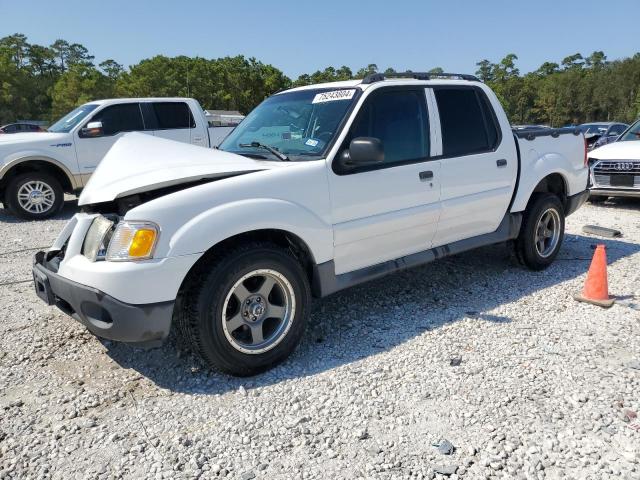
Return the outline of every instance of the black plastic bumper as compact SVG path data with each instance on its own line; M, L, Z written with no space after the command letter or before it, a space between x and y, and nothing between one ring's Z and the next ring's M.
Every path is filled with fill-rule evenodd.
M160 345L169 334L175 301L146 304L126 304L96 289L69 280L45 267L45 252L38 252L34 257L32 269L36 294L49 305L54 305L84 325L95 335L108 339L147 346Z
M566 205L565 210L565 217L573 213L584 204L587 200L589 196L589 190L585 190L575 195L567 197Z

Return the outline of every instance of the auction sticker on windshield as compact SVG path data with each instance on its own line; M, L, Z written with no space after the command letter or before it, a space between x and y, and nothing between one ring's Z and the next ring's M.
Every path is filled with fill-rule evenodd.
M312 102L313 104L352 99L355 93L355 89L350 89L346 90L337 90L325 92L320 93L316 94Z

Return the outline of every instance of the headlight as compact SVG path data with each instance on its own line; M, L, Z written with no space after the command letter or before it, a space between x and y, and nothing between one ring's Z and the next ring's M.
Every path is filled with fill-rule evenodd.
M113 232L114 221L103 216L97 216L93 221L84 239L82 250L83 255L92 261L100 260L104 260L107 248L111 236Z
M156 224L149 222L126 221L118 224L111 238L106 255L106 261L120 261L143 260L152 258L159 234L159 228Z

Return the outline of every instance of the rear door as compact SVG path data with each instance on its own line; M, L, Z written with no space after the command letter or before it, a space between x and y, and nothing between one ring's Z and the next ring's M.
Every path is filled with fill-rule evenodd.
M99 137L82 137L82 128L78 129L75 142L79 165L85 179L92 173L113 144L127 132L145 130L139 103L125 103L108 106L97 112L84 122L83 127L92 122L102 122L103 135Z
M433 94L440 121L439 126L442 145L441 158L441 215L433 245L437 246L495 231L506 213L514 191L518 168L514 138L502 138L500 124L484 91L477 86L434 86Z
M194 143L198 144L195 133L196 123L192 113L186 102L180 101L155 101L143 103L143 107L145 112L145 121L153 131L154 135L159 137L184 143Z
M329 184L333 216L334 240L334 260L336 274L342 274L429 249L436 230L439 213L440 179L440 162L431 158L432 133L425 89L420 87L382 87L372 93L365 99L342 144L337 155L349 146L351 140L358 137L374 137L382 140L385 156L383 163L353 171L341 172L334 162L329 174Z

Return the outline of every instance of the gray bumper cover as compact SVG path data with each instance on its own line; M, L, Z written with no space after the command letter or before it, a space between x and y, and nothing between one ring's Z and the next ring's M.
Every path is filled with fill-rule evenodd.
M34 257L32 269L36 294L49 305L54 305L84 325L95 335L108 339L147 346L160 345L169 334L175 301L146 304L126 304L96 289L69 280L46 268L45 252L38 252Z

